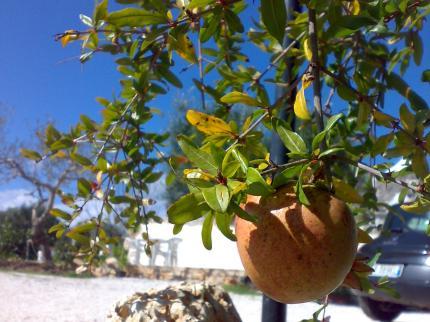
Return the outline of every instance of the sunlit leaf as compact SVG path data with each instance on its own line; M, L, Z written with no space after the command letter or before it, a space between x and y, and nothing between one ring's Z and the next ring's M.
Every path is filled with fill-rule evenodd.
M228 124L223 120L214 116L193 110L188 110L186 116L188 122L202 132L209 135L218 134L225 134L229 136L233 136L235 135L229 124Z
M304 87L303 87L297 92L296 97L294 104L294 112L296 116L300 119L307 121L311 120L311 115L308 110L305 96L304 91Z
M169 207L167 211L168 219L169 223L176 224L184 224L191 221L195 220L203 216L209 209L206 203L202 200L198 200L195 194L191 193L184 196L179 199Z
M230 93L225 95L221 98L221 102L228 104L236 104L238 103L243 104L254 107L262 106L262 103L255 99L251 97L248 94L241 92L234 91Z
M335 191L335 196L340 199L346 202L353 203L363 203L364 201L363 197L351 186L347 183L339 179L335 178L333 178L333 184Z
M168 23L167 17L155 12L147 11L142 9L134 8L126 8L121 10L112 12L106 17L106 21L110 24L120 27L128 26L131 27L141 27L149 25Z
M308 61L312 61L312 53L310 45L310 41L309 38L306 38L304 41L303 48L305 56Z

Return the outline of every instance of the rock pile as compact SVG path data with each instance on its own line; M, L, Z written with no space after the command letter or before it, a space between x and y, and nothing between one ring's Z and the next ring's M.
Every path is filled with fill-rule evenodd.
M108 317L108 321L115 322L242 322L232 302L230 297L221 287L212 285L205 283L199 283L195 284L183 282L183 283L160 290L152 289L144 293L136 293L128 298L117 303Z

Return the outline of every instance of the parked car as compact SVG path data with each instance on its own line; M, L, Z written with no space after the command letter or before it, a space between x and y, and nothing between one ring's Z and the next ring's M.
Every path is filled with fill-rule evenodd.
M369 278L375 282L383 276L387 276L401 297L395 298L385 293L378 291L373 295L358 293L358 301L365 314L373 319L383 321L392 321L403 311L410 308L430 310L430 237L426 234L430 219L430 213L420 215L407 213L399 207L395 207L393 212L389 213L383 227L381 235L371 243L364 246L360 249L359 254L371 258L380 251L381 255L373 267L374 271Z

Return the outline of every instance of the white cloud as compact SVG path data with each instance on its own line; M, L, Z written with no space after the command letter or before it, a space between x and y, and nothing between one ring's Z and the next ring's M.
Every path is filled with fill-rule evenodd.
M24 205L31 205L38 200L33 196L32 196L30 191L25 189L8 189L6 190L0 190L0 210L5 210L11 208L18 207Z

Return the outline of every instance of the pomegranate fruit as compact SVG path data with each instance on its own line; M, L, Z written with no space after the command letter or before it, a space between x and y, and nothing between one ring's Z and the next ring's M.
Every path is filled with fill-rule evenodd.
M321 298L329 293L341 284L351 268L356 254L357 246L357 239L355 222L347 205L327 192L313 187L306 187L305 192L311 205L307 207L299 203L292 186L286 186L279 189L272 195L266 198L254 196L248 196L247 201L243 208L249 213L257 216L259 222L255 223L237 218L236 225L237 246L245 271L257 288L270 297L277 301L285 303L301 303Z

